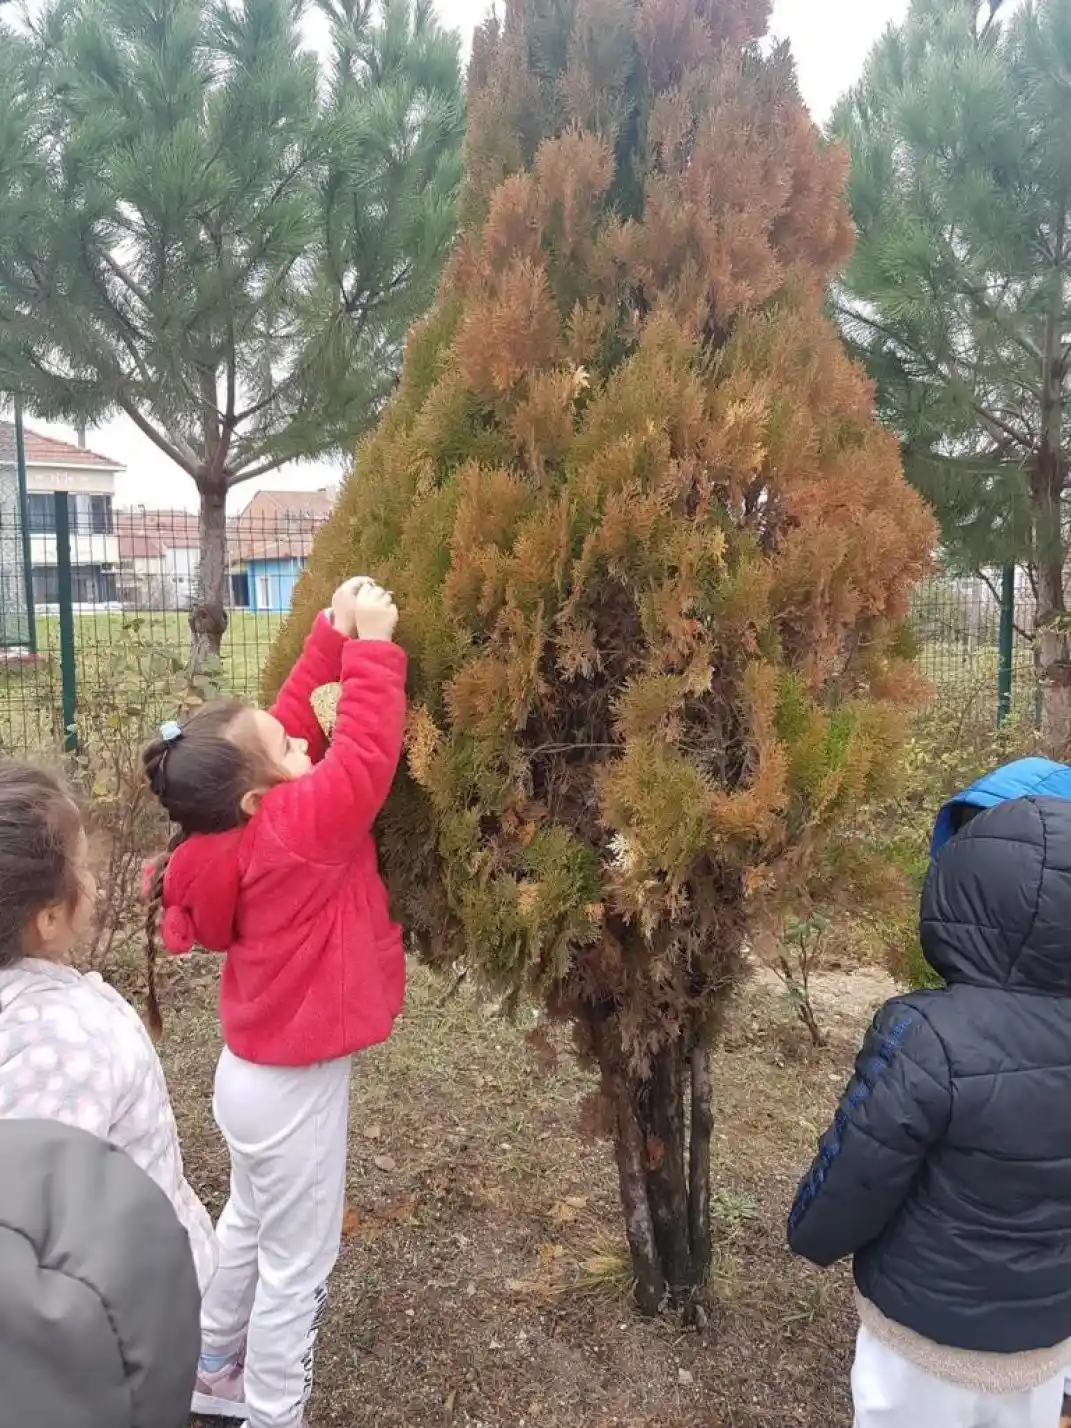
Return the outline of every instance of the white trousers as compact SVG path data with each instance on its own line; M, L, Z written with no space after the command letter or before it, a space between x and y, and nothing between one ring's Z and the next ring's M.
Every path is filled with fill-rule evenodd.
M859 1330L851 1381L855 1413L854 1428L1058 1428L1063 1398L1065 1375L1063 1371L1038 1388L1025 1392L1003 1395L983 1393L940 1380L910 1363L864 1328Z
M243 1061L224 1049L216 1073L214 1114L232 1155L230 1197L217 1227L221 1263L202 1305L203 1353L217 1357L245 1352L245 1389L249 1428L298 1428L311 1390L314 1346L326 1299L326 1281L338 1258L344 1211L351 1060L347 1059L301 1068L264 1067Z

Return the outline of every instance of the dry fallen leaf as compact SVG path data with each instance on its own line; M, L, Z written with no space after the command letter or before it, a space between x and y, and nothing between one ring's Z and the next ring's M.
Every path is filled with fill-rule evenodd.
M362 1133L365 1139L371 1141L377 1141L381 1138L382 1132L380 1125L376 1124L365 1128Z
M359 1224L359 1218L358 1213L354 1207L347 1204L345 1208L342 1231L342 1237L345 1239L351 1239L358 1232Z
M550 1218L555 1224L564 1225L573 1223L578 1219L580 1207L567 1201L559 1201L552 1206L550 1212Z
M416 1195L411 1195L389 1203L380 1208L380 1216L383 1221L388 1223L405 1224L412 1223L418 1200Z
M385 1173L393 1173L397 1168L396 1162L392 1156L385 1154L375 1156L373 1160L374 1165L381 1171Z

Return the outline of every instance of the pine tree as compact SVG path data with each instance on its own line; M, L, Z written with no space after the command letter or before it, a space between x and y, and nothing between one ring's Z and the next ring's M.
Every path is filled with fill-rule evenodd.
M1071 746L1071 656L1064 576L1068 541L1062 511L1068 484L1068 401L1071 344L1071 0L1030 0L1019 7L1001 0L914 0L904 25L887 31L870 58L864 78L839 107L832 129L847 142L853 161L848 200L860 235L838 304L845 330L876 379L878 412L902 438L906 474L934 505L941 519L943 542L953 562L967 571L1021 560L1029 564L1036 593L1039 671L1045 682L1044 721L1047 740L1057 753Z
M533 996L572 1025L579 1054L598 1069L613 1136L640 1307L693 1304L710 1268L711 1044L741 967L747 918L775 914L785 895L816 896L847 876L849 842L832 836L886 777L916 680L897 649L909 588L924 568L935 535L928 512L903 481L895 442L874 420L870 388L822 314L826 281L850 248L842 154L823 147L801 104L787 51L765 49L766 0L516 0L478 35L472 60L463 237L431 316L410 335L399 394L359 454L336 515L322 533L267 678L275 685L291 664L310 619L342 572L371 571L396 592L413 673L406 764L381 822L381 850L397 913L425 955L444 966L463 961L514 1001Z
M372 422L394 384L407 327L429 304L453 235L464 121L457 39L439 29L428 0L319 0L332 47L324 68L302 43L298 0L50 0L29 31L1 34L0 68L0 391L18 391L37 414L83 424L122 411L196 484L202 509L201 599L191 618L196 653L217 650L227 621L226 498L232 487L291 461L349 447Z

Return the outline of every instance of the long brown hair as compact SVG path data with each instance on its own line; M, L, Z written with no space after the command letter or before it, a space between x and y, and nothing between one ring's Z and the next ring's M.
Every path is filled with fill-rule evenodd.
M8 966L24 955L26 931L32 917L42 909L65 903L72 906L78 899L77 844L83 825L75 800L55 775L31 765L5 760L0 763L0 967Z
M176 829L164 853L156 860L151 878L145 924L148 1022L155 1037L163 1030L156 981L159 923L162 909L164 882L171 855L189 836L226 832L246 821L241 802L262 772L257 757L233 738L235 725L250 712L239 700L223 699L202 706L181 726L177 737L159 736L143 748L142 759L147 782Z

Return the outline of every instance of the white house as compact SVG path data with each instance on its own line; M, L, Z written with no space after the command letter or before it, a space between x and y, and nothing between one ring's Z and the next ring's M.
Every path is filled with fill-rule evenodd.
M58 603L58 589L55 512L55 492L67 494L71 547L73 598L75 604L97 607L115 602L118 596L119 551L113 512L116 475L123 469L121 464L84 448L25 429L25 440L31 557L35 603L38 607ZM13 423L0 422L0 459L14 460L15 430Z
M115 513L121 563L120 597L128 608L189 610L193 602L200 565L200 546L197 514L183 510L161 510L133 508L120 510Z

